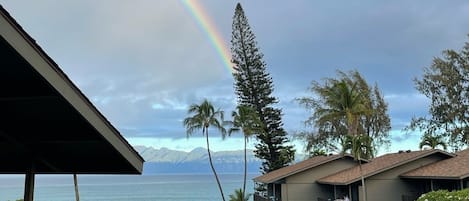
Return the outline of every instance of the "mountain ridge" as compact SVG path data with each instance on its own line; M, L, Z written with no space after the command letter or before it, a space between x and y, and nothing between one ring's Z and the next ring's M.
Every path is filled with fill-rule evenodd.
M146 162L174 162L195 161L203 159L204 160L208 160L208 153L206 148L198 147L188 152L176 150L169 149L165 147L159 149L149 146L136 145L138 146L134 146L135 150L144 158ZM213 161L217 159L224 161L237 161L234 159L238 159L244 161L244 150L233 150L229 151L211 151ZM261 161L254 156L253 150L247 149L247 158L248 162Z
M173 150L163 147L159 149L149 146L143 146L139 145L134 147L135 149L145 160L144 167L144 174L164 174L168 173L172 174L176 173L180 174L187 173L196 173L198 174L211 173L208 161L208 153L206 149L201 147L196 148L189 152ZM215 167L219 173L242 173L244 170L244 150L237 150L233 151L219 151L217 152L211 151L212 159ZM253 173L258 173L261 162L259 159L254 156L253 150L248 150L247 154L248 172Z

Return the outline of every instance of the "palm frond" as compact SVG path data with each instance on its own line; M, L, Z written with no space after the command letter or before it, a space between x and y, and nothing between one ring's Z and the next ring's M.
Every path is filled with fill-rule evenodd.
M246 196L242 189L236 189L234 193L235 194L230 194L229 197L229 201L248 201L250 196L250 194L246 194Z
M205 99L200 105L196 104L192 104L188 109L188 114L193 115L188 117L183 120L183 124L186 129L187 137L188 137L198 130L202 130L202 135L205 135L205 133L209 127L214 127L221 132L223 140L226 135L226 131L224 127L225 123L226 123L223 119L223 111L219 109L215 111L214 107L209 101Z

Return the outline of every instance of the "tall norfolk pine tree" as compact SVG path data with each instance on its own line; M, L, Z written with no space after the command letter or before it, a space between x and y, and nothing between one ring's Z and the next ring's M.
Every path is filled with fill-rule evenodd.
M259 51L255 37L248 23L248 21L240 4L238 2L233 19L231 44L232 60L234 65L235 73L233 73L235 81L235 92L238 98L238 105L246 105L254 108L263 124L263 132L256 135L259 142L256 146L255 154L258 158L263 159L261 170L265 173L284 167L290 163L294 158L294 151L293 146L285 145L289 140L285 131L282 127L283 125L281 118L281 110L272 106L278 102L276 98L272 96L273 88L273 82L271 76L266 70L266 65L263 59L263 54Z

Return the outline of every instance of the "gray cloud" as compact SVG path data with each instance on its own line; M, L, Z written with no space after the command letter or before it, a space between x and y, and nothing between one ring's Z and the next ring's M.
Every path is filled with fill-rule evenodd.
M207 98L229 115L235 104L232 78L204 33L197 25L180 1L91 1L56 1L50 0L25 2L13 0L0 0L2 4L37 41L116 127L127 137L167 137L174 138L185 137L181 121L185 116L187 106ZM336 69L348 70L356 69L362 73L370 83L377 83L386 97L392 119L393 129L398 130L407 124L413 115L425 115L427 101L418 94L411 79L422 74L422 67L430 65L433 56L439 56L445 48L459 49L467 39L466 35L469 31L469 3L462 1L410 1L402 0L389 2L371 1L320 2L305 0L288 2L276 1L265 2L244 0L242 3L274 81L274 94L281 101L277 106L283 109L286 131L296 131L304 128L302 123L309 113L291 100L308 94L307 88L312 80L335 76ZM228 44L231 32L231 22L236 1L207 0L200 1ZM393 136L394 141L399 142L406 139L401 136Z

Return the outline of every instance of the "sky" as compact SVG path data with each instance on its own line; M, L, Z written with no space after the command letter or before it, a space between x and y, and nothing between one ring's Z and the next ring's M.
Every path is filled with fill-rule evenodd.
M36 41L93 103L132 145L140 145L189 151L197 147L206 147L202 133L195 133L188 139L181 121L187 116L187 106L207 99L224 111L228 117L236 104L230 67L226 65L226 55L230 47L232 18L237 1L227 0L150 1L100 0L61 1L53 0L30 1L22 0L0 0L1 4ZM336 76L336 71L358 70L372 86L376 83L382 92L387 103L392 126L391 135L392 145L387 149L381 149L380 153L392 152L406 149L417 150L420 137L418 132L407 134L401 130L415 116L427 115L429 101L415 89L413 79L422 75L424 67L430 66L434 57L440 56L444 49L460 50L469 37L469 2L461 0L447 1L425 0L410 1L406 0L386 1L367 0L361 1L315 1L307 0L277 1L240 1L267 65L267 70L273 78L274 94L280 102L274 106L282 109L284 127L289 134L310 129L303 124L310 112L295 102L295 98L313 95L307 90L311 82ZM241 135L236 134L222 141L217 132L211 132L211 147L214 151L243 149ZM301 152L303 142L295 140L296 149ZM197 7L195 14L190 5Z

